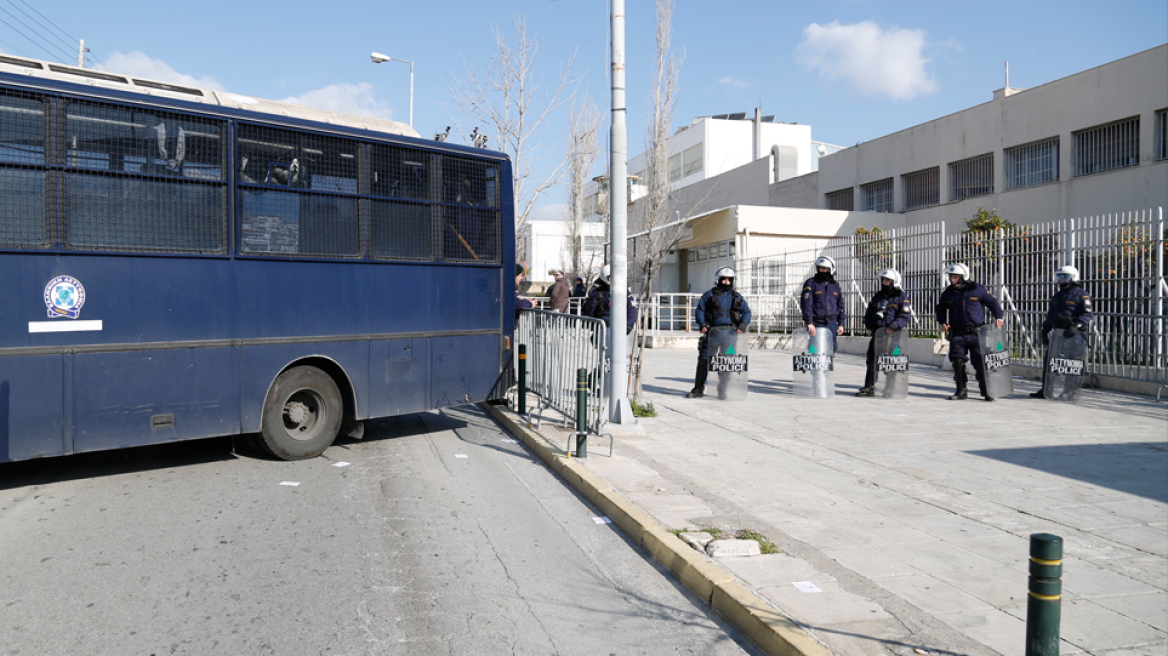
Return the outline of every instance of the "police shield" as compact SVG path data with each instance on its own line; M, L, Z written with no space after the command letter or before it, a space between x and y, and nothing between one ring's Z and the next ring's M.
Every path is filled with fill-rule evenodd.
M1057 401L1074 402L1086 372L1087 344L1085 335L1078 333L1068 339L1062 329L1056 329L1052 333L1045 363L1044 385L1043 390L1045 398Z
M904 330L897 330L891 333L885 328L878 328L875 334L875 347L876 365L879 376L878 381L884 381L882 386L875 395L887 399L905 399L908 395L909 361L906 351L907 336Z
M815 337L810 336L806 328L793 334L792 347L795 351L793 358L792 383L793 393L797 396L812 398L828 398L834 395L834 346L831 331L826 327L817 327Z
M993 323L989 323L980 327L978 332L985 363L985 371L987 391L991 398L1001 398L1013 393L1013 380L1011 368L1011 352L1010 345L1005 332Z
M709 351L708 368L711 376L717 375L717 398L724 400L743 400L747 397L749 341L747 333L738 333L734 326L714 326L707 331L707 342Z

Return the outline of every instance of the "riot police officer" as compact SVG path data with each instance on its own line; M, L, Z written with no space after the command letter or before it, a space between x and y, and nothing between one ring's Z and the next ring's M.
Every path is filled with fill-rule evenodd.
M751 310L743 296L733 289L736 275L733 269L723 266L715 274L716 283L714 287L703 294L694 310L694 317L702 335L698 344L699 354L693 389L687 394L685 398L700 398L704 396L704 389L708 374L710 351L708 340L709 328L716 326L734 326L739 334L745 332L752 318Z
M875 395L875 386L878 374L876 364L876 339L878 332L882 330L892 333L907 327L912 319L912 309L909 298L902 288L902 277L896 269L889 268L882 270L877 279L881 287L874 295L868 305L864 317L864 325L874 333L867 349L865 384L855 395L861 397L871 397Z
M840 286L833 276L836 266L834 260L826 256L821 256L815 262L816 274L805 282L800 302L802 317L810 336L814 337L818 329L827 329L833 333L833 351L838 349L838 341L836 337L843 334L846 317L846 309Z
M611 319L612 293L609 286L610 266L606 264L602 269L591 291L582 305L581 314L587 317L599 318L611 329ZM637 320L637 309L632 300L632 294L626 291L626 333L632 332Z
M951 400L963 400L967 398L967 376L965 365L968 360L972 362L981 394L986 401L993 401L987 390L984 358L977 329L986 322L986 307L992 313L997 327L1001 328L1004 322L1004 313L997 299L982 285L970 279L970 273L967 265L958 263L950 266L946 271L951 283L942 293L936 307L936 319L949 338L949 359L953 364L956 392L947 398Z
M1060 289L1050 298L1047 314L1042 325L1042 343L1048 346L1052 330L1063 330L1065 338L1070 339L1087 332L1093 317L1092 303L1088 294L1079 283L1080 274L1077 268L1069 264L1060 268L1054 276ZM1029 394L1033 398L1044 398L1043 390L1039 389L1036 393ZM1047 374L1047 367L1043 366L1044 387ZM1046 358L1050 357L1048 352Z

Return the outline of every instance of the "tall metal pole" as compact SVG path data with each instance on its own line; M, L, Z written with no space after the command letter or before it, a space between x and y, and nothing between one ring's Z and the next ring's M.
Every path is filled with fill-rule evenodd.
M610 280L611 308L609 338L609 350L612 366L608 389L609 422L615 424L634 424L635 420L627 396L626 296L627 292L627 134L625 92L625 0L611 0L611 87L610 168L610 212L611 276Z
M84 54L86 50L84 43L84 39L81 39L79 43L77 66L84 69L84 61L85 59Z
M409 61L410 69L410 93L409 124L411 130L413 126L414 91L414 61Z

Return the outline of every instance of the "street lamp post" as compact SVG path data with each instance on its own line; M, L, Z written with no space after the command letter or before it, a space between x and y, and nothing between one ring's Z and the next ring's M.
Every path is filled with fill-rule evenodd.
M413 129L413 106L414 84L414 62L391 57L377 52L371 52L371 61L374 63L383 63L389 61L395 61L409 64L410 69L409 124L410 128Z

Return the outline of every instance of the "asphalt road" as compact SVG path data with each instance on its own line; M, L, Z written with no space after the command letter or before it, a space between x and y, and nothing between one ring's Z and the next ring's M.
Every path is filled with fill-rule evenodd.
M0 655L319 654L759 654L739 633L721 621L611 525L595 522L596 513L476 407L371 422L364 440L340 442L316 460L288 463L233 452L230 438L0 465Z

